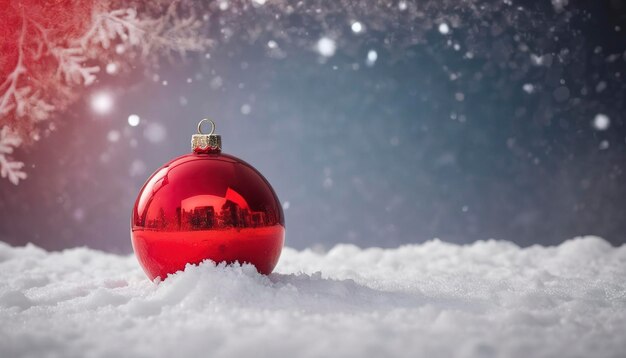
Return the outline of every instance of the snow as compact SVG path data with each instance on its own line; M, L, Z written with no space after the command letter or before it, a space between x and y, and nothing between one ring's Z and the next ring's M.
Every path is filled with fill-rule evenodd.
M321 37L317 43L317 52L324 57L331 57L335 54L336 48L336 44L334 40L328 37Z
M101 114L105 114L110 112L113 106L113 99L111 94L104 92L100 92L95 94L91 98L91 106L94 112Z
M610 124L610 119L607 115L600 113L598 113L594 118L593 122L593 126L596 130L603 131L609 128Z
M626 350L626 281L626 246L615 248L598 237L572 239L556 247L533 246L525 249L505 241L480 241L464 247L436 240L392 249L361 249L351 245L337 245L326 253L286 248L274 275L260 276L250 265L216 266L209 262L189 267L157 284L148 281L132 256L122 256L81 248L52 253L31 245L16 248L0 242L0 322L0 357L208 356L221 357L263 356L346 357L382 356L535 357L573 356L618 357Z
M569 0L552 0L552 4L556 12L562 12L569 2Z
M369 50L367 54L366 64L371 67L372 66L375 64L378 58L378 55L376 51L374 50Z
M243 115L247 115L250 114L252 109L250 105L248 104L244 104L240 107L240 111Z
M450 30L449 26L445 23L441 23L440 25L439 23L438 29L440 33L445 35L449 33L450 31Z
M133 127L135 127L139 125L140 121L140 116L139 116L135 114L130 114L132 115L129 115L127 120L129 125Z
M601 150L605 150L609 148L610 144L608 140L602 140L599 145L599 149Z
M121 137L121 135L119 131L115 130L112 130L107 133L107 140L114 143L119 141L119 140Z
M112 75L117 73L118 71L118 66L115 62L111 62L107 64L105 69L107 74L108 74Z
M360 22L356 21L354 22L353 22L351 26L351 30L356 34L361 33L363 30L363 26Z
M522 88L523 88L524 92L530 94L534 92L534 85L530 83L525 83L527 84L524 84Z
M167 131L164 125L157 122L153 122L148 124L144 132L144 136L149 142L154 143L160 143L165 139L167 135Z

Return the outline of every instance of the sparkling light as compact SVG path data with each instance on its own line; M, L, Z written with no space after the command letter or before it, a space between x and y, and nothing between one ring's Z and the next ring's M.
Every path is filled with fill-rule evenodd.
M600 113L594 117L593 126L596 130L598 130L602 131L608 129L610 125L610 119L607 115Z
M325 57L332 57L335 53L336 49L336 45L335 41L327 37L323 37L318 41L317 46L317 50L320 54L321 55Z
M119 141L120 137L121 137L120 132L119 132L115 130L110 130L107 135L107 139L111 142L115 142Z
M128 124L133 127L134 127L138 126L140 122L140 118L139 116L135 114L132 114L128 116Z
M118 69L118 65L116 63L112 62L106 65L106 72L111 75L117 73Z
M609 148L610 144L608 140L604 140L600 142L599 147L600 150L605 150Z
M523 85L523 89L526 93L530 94L534 92L534 85L529 83L527 83Z
M109 113L113 106L113 100L110 94L103 92L101 92L96 94L91 97L91 106L94 111L99 114L104 114Z
M131 165L129 169L129 175L132 177L143 175L147 169L146 165L143 161L139 160L134 160L131 164Z
M351 28L354 33L358 33L362 32L363 28L362 24L360 22L356 21L352 23Z
M449 26L445 23L441 23L438 28L439 32L444 35L449 33L450 31L450 30Z
M162 142L165 138L167 134L167 130L163 125L159 123L154 122L150 123L144 131L144 137L152 143L157 143Z
M367 55L366 64L369 66L373 66L377 60L378 56L376 51L374 50L369 50L368 54Z

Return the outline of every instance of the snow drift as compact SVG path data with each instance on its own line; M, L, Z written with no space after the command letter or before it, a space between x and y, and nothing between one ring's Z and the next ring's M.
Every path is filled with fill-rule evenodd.
M616 249L600 238L588 237L568 241L557 247L519 247L509 242L481 241L465 247L437 241L391 249L362 249L349 245L339 245L325 253L285 249L274 275L261 276L250 265L216 266L210 262L190 267L157 284L148 281L132 256L120 256L82 248L50 253L34 246L12 247L0 242L0 357L210 356L215 357L271 356L276 357L380 356L537 357L571 356L618 357L626 351L626 245Z

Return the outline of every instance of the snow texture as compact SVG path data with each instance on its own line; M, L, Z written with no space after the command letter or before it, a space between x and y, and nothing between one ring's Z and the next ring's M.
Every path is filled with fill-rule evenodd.
M215 266L210 262L189 267L157 284L148 281L132 256L121 256L80 248L51 253L34 246L13 247L0 242L0 357L116 357L120 356L303 357L387 357L445 356L472 357L619 357L626 351L626 246L615 248L596 236L570 240L557 247L520 247L508 242L480 241L466 247L435 241L392 249L360 249L351 245L338 245L326 253L286 248L274 275L260 276L251 265Z

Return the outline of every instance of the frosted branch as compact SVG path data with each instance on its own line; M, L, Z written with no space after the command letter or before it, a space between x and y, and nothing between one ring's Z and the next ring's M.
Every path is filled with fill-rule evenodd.
M18 102L18 98L16 96L18 92L17 85L19 76L26 71L26 69L23 64L24 51L23 49L26 30L26 22L23 17L18 43L18 57L16 65L13 71L8 75L6 80L0 85L0 91L4 91L0 97L0 115L5 115L15 108L16 102Z
M52 48L51 53L57 58L58 64L57 71L57 75L61 76L67 84L80 84L89 85L93 83L96 79L95 73L99 72L100 68L96 66L87 67L82 64L88 59L84 55L84 50L81 48Z
M91 27L87 31L77 42L84 48L88 48L90 44L100 45L105 49L109 48L112 41L119 37L123 41L135 45L139 43L144 34L145 30L141 28L141 22L137 17L135 9L119 9L108 12L99 13L95 11L92 16L93 20Z
M3 142L0 154L0 166L2 177L16 184L27 175L21 171L23 163L9 160L7 156L20 142L14 140L30 136L24 131L34 128L41 121L49 119L55 110L60 110L70 103L77 86L94 84L100 71L100 58L115 44L123 44L136 49L145 59L149 56L156 56L157 51L176 52L183 55L187 52L204 50L210 42L202 37L200 29L202 23L193 16L181 17L176 3L157 5L164 11L157 17L146 15L140 17L134 8L108 10L104 3L96 4L92 10L90 23L86 30L76 38L63 37L38 22L23 9L17 16L22 20L17 39L17 59L14 67L0 85L0 124Z
M24 162L14 161L7 156L13 152L14 148L19 146L21 143L21 138L14 133L5 125L0 132L0 176L7 179L16 186L20 180L26 180L27 174L21 170L24 166Z

